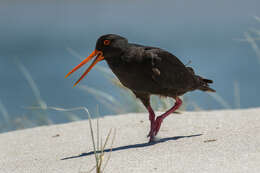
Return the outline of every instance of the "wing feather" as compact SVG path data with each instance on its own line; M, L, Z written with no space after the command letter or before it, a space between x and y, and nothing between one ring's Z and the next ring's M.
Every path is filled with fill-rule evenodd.
M170 53L162 49L156 48L152 48L148 50L145 50L145 55L146 61L150 61L152 66L152 71L156 71L157 74L153 75L153 79L163 88L168 89L183 89L185 90L193 87L195 83L194 74L189 70L187 68L177 57Z

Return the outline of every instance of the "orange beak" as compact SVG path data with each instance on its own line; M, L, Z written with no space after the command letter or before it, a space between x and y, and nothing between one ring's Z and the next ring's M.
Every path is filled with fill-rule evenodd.
M74 85L73 87L77 85L88 73L98 62L103 60L104 59L103 54L103 52L101 51L99 51L95 49L89 56L78 65L71 70L65 77L66 78L85 64L96 56L95 60L92 63L79 79L77 81Z

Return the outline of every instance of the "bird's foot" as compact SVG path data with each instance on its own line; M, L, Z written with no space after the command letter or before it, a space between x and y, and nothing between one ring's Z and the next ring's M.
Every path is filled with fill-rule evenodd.
M153 122L151 122L150 131L147 136L148 137L150 137L151 138L155 136L154 133L154 129L155 121Z
M156 120L157 121L155 121L151 124L151 128L149 134L148 133L147 137L150 137L150 141L148 142L154 141L154 138L158 133L160 129L162 121L163 121L163 118L158 117Z
M149 144L154 143L155 143L159 141L160 139L154 136L152 138L151 136L148 143L151 143Z
M164 118L157 117L156 122L155 120L155 124L154 135L156 136L160 129L163 119Z
M149 112L149 117L151 124L150 132L149 133L147 137L150 137L150 141L149 142L155 141L154 140L155 136L157 135L160 129L161 125L163 121L163 119L164 119L169 115L175 111L181 106L182 102L182 100L178 97L175 98L176 101L174 106L163 114L157 117L155 121L155 115L153 111L149 105L147 108Z
M149 142L147 143L151 143L155 141L154 138L154 136L150 136Z

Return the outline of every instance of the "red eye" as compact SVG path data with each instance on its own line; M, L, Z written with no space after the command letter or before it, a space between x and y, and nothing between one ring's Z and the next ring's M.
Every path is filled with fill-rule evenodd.
M110 44L110 40L104 40L104 45L108 46Z

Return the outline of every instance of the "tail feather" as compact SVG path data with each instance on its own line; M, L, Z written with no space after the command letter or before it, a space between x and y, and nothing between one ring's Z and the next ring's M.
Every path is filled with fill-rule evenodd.
M209 83L213 83L213 81L209 79L203 79L204 82Z
M208 92L215 92L217 91L209 87L209 84L213 83L213 81L209 79L205 79L199 76L197 76L200 82L200 86L197 88L200 90Z
M208 92L215 92L217 91L207 86L202 86L198 88L200 89L199 90L205 91Z
M196 88L203 91L210 92L216 92L215 90L209 87L209 84L213 83L213 81L209 79L205 79L202 77L195 74L194 70L190 67L186 67L189 72L194 75L197 81L196 82Z

